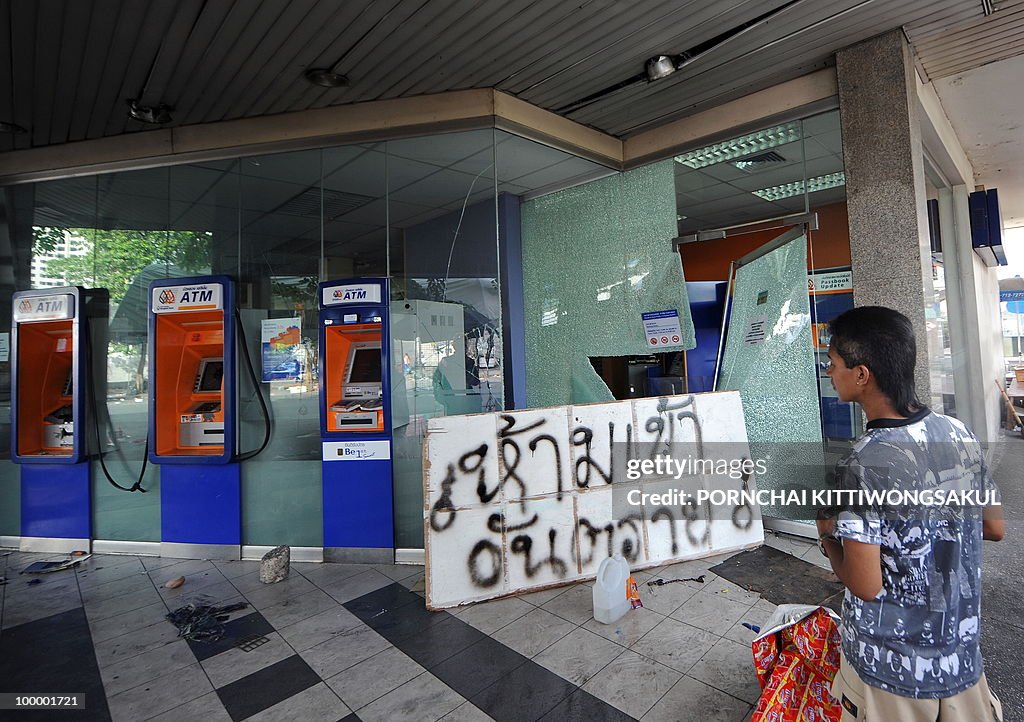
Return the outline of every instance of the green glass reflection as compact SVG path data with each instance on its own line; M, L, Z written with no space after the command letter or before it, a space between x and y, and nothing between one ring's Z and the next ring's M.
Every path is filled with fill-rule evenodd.
M20 536L20 468L8 459L0 461L0 536Z
M695 344L681 262L670 241L677 235L673 161L665 161L525 202L522 208L523 274L526 313L527 381L528 405L535 407L612 399L609 391L590 366L589 357L650 353L641 318L643 312L676 309L680 314L681 339L658 348L668 351L692 348Z

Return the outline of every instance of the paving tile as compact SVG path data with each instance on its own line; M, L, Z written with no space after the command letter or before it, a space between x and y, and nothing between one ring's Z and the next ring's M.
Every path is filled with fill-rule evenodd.
M472 703L500 722L532 722L540 718L577 690L576 686L537 664L527 661L472 697Z
M484 712L470 702L466 702L440 719L443 722L493 722L494 718Z
M603 668L622 653L623 647L585 629L577 628L536 656L534 661L576 685L583 685Z
M719 577L712 581L705 583L704 588L697 593L703 595L712 595L728 599L731 601L750 606L761 600L761 597L759 593L747 590L732 582L721 577Z
M402 651L426 669L431 669L461 651L486 638L483 633L453 616L446 614L441 620L415 635L398 640L396 644Z
M118 664L143 653L166 645L179 640L177 628L166 620L162 620L152 625L135 630L128 634L121 635L109 640L98 642L94 641L94 650L100 668Z
M475 603L452 611L458 618L485 633L490 634L500 629L535 609L534 605L514 597L510 597L491 601Z
M684 674L688 670L720 639L711 633L667 617L630 648L635 652Z
M233 720L242 720L269 709L317 685L323 685L320 679L298 655L291 655L217 688L217 694ZM334 719L342 718L349 710L324 685L322 689L335 699L325 699L322 693L301 701L298 705L325 706L328 701L338 712ZM297 719L324 719L324 716L310 717L301 714ZM269 716L264 719L275 719Z
M260 561L246 560L215 560L213 563L225 578L230 580L248 574L259 571L261 563Z
M657 663L630 650L626 650L584 685L583 689L629 715L639 719L682 677L681 673Z
M753 664L751 648L726 639L721 639L687 672L689 676L751 704L755 703L760 695L760 689Z
M422 608L424 604L422 598L415 594L399 583L393 583L345 603L345 607L363 621L375 618L382 613L394 610L407 605L415 604Z
M242 593L255 609L261 610L274 606L316 590L316 586L300 575L291 575L283 581L272 584L262 584L256 588L248 589Z
M704 576L704 583L693 581L684 581L680 582L698 591L707 584L719 577L709 569L714 565L706 559L696 559L657 568L654 578L689 580Z
M376 564L371 567L382 574L397 582L424 571L423 565L412 565Z
M357 621L356 625L340 631L321 643L299 652L302 657L317 673L322 679L327 679L391 646L389 642L374 631Z
M339 606L333 599L319 589L314 588L310 592L288 599L278 604L260 610L265 618L276 627L285 627L307 618Z
M463 704L466 700L453 690L429 673L424 673L385 695L357 712L359 718L364 722L395 722L399 720L417 720L417 722L431 722L439 719Z
M583 690L579 689L564 700L552 710L540 719L544 722L632 722L634 718Z
M400 580L400 584L410 590L420 595L425 594L425 576L423 571L419 571L418 573Z
M517 598L537 606L542 606L558 596L562 595L570 590L583 585L581 584L572 584L570 585L562 585L534 592L524 593L516 595Z
M750 705L745 702L724 693L688 676L683 676L654 706L643 718L643 722L739 722L750 709Z
M509 673L528 661L525 657L490 638L486 637L430 669L430 672L467 699L500 680L506 678Z
M177 640L135 656L125 663L105 666L100 668L100 672L106 693L109 697L139 686L173 672L196 664L196 659L185 640Z
M341 606L337 607L315 615L293 624L276 629L288 643L298 652L311 648L323 642L340 635L344 635L353 629L365 627L356 616Z
M149 588L83 605L91 625L91 623L137 610L161 601L161 597L154 588Z
M44 598L55 598L62 597L81 603L80 593L75 576L68 571L45 575L8 575L8 584L4 586L6 601L11 602L31 602Z
M494 639L519 652L528 658L532 658L575 629L577 626L543 609L533 608L530 612L504 627L492 635Z
M671 582L660 586L653 586L641 585L640 590L641 601L646 608L668 616L699 591L696 585L689 583Z
M630 647L667 617L657 612L642 607L629 610L623 617L611 624L604 624L592 618L582 626L587 629L625 647Z
M736 623L725 632L724 637L749 647L757 635L754 631L742 626L743 621L762 628L777 606L765 600L760 600L748 610L741 621Z
M733 625L743 619L752 605L733 601L722 596L711 594L704 595L699 593L689 599L670 616L675 619L711 632L719 636L723 634Z
M326 585L330 585L372 569L374 565L354 564L321 563L317 564L305 564L294 569L317 586L322 588Z
M145 573L137 572L128 576L108 582L81 588L81 596L84 603L94 604L113 597L154 589L151 579Z
M98 560L94 557L85 564L79 567L77 573L77 577L80 588L85 589L121 579L133 577L137 575L146 575L146 570L139 558L131 557L118 558L114 563L109 557ZM96 563L92 564L95 559Z
M195 561L185 559L170 557L148 556L140 556L139 559L145 568L149 571L157 570L187 561Z
M577 585L540 606L542 608L578 625L583 624L593 617L593 594L591 586Z
M321 682L269 708L246 719L246 722L277 722L305 720L341 720L348 717L350 710L325 683Z
M169 589L163 584L157 585L157 591L172 609L180 605L185 601L198 595L202 595L206 598L218 601L237 596L237 591L225 577L216 569L212 568L197 571L191 574L185 575L185 581L180 587Z
M218 689L249 675L260 671L284 659L293 656L294 652L277 633L266 634L267 642L247 652L236 647L201 661L204 670L213 684Z
M400 639L421 634L424 630L437 623L450 617L449 613L429 611L421 604L413 603L379 613L365 620L364 624L370 627L393 643Z
M188 644L197 658L201 662L234 648L246 640L261 636L266 636L274 632L273 626L259 613L248 608L229 614L232 618L223 623L224 629L223 635L219 639L213 640L189 640Z
M12 601L9 596L5 595L2 625L4 630L27 623L43 619L58 614L64 613L81 607L81 602L74 598L66 596L40 599L30 603L24 602Z
M233 722L216 692L210 692L185 704L181 705L150 719L153 722L185 722L189 720L203 720L203 722Z
M338 581L317 585L340 603L348 602L371 592L391 584L392 580L372 569L365 571Z
M326 684L352 709L357 710L423 673L425 669L395 647L390 647L328 679Z
M176 563L154 569L149 569L148 573L155 586L162 587L166 582L181 576L185 576L187 581L190 576L198 576L206 572L216 572L222 579L223 577L210 560L184 560Z
M214 689L198 664L181 668L121 693L108 697L108 702L112 718L116 722L134 722L165 712L206 694Z

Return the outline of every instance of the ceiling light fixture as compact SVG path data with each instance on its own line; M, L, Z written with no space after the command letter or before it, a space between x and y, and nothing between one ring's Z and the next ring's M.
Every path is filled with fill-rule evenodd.
M328 68L308 68L304 73L305 79L312 84L330 88L346 87L350 84L347 76L335 72Z
M671 57L664 55L658 55L647 59L645 66L645 70L648 81L652 82L668 76L675 72L677 69L675 61Z
M19 134L28 132L25 128L12 122L4 121L0 121L0 133L15 134Z
M693 169L698 169L723 162L733 160L799 140L802 136L801 123L797 120L702 148L676 156L674 161Z
M753 195L768 201L776 201L805 193L805 182L802 180L753 191ZM841 171L835 173L827 174L806 180L806 192L810 193L837 187L845 185L845 173Z
M134 119L149 124L166 124L172 120L171 112L174 108L163 103L153 106L145 106L138 103L137 99L132 98L127 100L129 108L128 115Z

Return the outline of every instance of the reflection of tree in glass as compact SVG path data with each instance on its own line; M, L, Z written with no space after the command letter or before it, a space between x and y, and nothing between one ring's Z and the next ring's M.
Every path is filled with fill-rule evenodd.
M209 269L212 234L205 232L182 231L111 230L72 228L35 227L33 253L37 255L52 254L63 242L76 238L86 253L48 259L46 263L46 276L62 279L66 284L108 288L112 304L119 304L136 276L143 268L152 264L172 264L187 272L196 273Z

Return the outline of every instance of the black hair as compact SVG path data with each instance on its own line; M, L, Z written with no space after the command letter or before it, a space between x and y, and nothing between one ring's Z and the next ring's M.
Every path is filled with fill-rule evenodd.
M906 316L892 309L879 306L862 306L848 311L829 322L828 329L832 336L831 344L849 369L864 364L874 376L878 387L901 415L908 416L924 407L916 396L914 377L916 361L916 342L912 324Z

